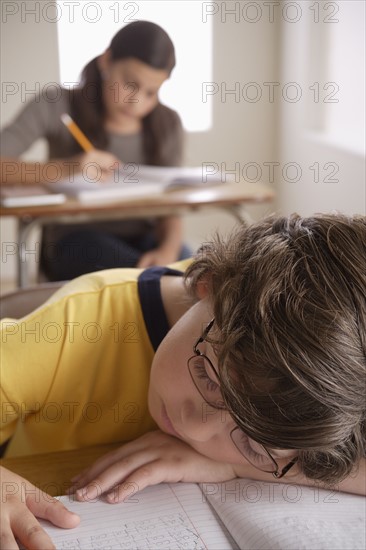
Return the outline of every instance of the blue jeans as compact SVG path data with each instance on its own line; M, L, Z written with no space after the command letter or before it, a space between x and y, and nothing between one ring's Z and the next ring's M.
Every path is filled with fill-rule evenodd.
M43 251L41 263L42 268L49 280L54 281L70 280L83 274L110 268L125 267L135 267L143 254L157 247L157 242L154 236L148 234L126 240L111 234L90 230L80 230L67 235L55 243L53 247L48 247L46 253ZM188 247L183 245L177 260L189 258L192 253Z

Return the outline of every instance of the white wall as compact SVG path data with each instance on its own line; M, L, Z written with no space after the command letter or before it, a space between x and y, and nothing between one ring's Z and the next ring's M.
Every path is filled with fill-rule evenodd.
M188 134L186 161L187 165L198 165L202 162L224 163L224 167L229 170L237 166L241 170L249 163L261 164L275 158L275 130L276 106L263 100L254 103L247 100L241 92L247 82L257 82L262 86L263 82L276 80L277 56L277 25L263 17L256 23L250 23L251 13L246 19L225 12L225 3L213 2L212 6L221 8L212 18L214 26L214 55L213 80L221 89L214 98L214 127L207 133ZM2 80L6 82L24 83L28 88L30 83L39 82L41 86L49 81L57 81L59 77L56 25L46 21L41 17L39 22L35 22L35 17L29 14L21 22L21 8L17 14L2 20ZM187 215L184 225L186 241L194 247L206 239L215 228L225 231L234 225L235 221L231 216L220 211ZM2 124L8 122L22 105L21 93L6 98L2 106ZM14 221L2 220L3 240L14 240ZM15 270L14 257L2 264L2 279L13 277ZM274 205L267 205L263 207L252 206L247 209L254 219ZM240 97L231 94L221 95L226 85L227 90L240 86ZM27 154L28 158L42 158L42 150L36 149ZM27 1L28 10L38 2ZM227 9L236 6L234 2L227 2ZM267 181L265 172L261 180ZM187 40L189 40L189 29L187 29ZM23 2L11 2L19 5ZM249 172L249 178L255 177Z
M251 23L242 18L235 23L235 16L227 14L222 9L214 17L214 72L213 79L219 86L220 91L214 96L214 119L212 131L204 134L197 133L189 135L187 153L187 164L194 165L211 161L224 165L228 171L237 168L248 175L249 179L256 180L256 169L263 171L261 181L268 183L268 171L262 163L276 159L276 124L277 106L265 100L266 88L263 83L277 80L278 50L278 23L272 23L264 16L256 23ZM191 215L186 218L186 232L194 243L204 241L213 229L219 228L223 232L232 227L233 222L229 216L217 212L213 215L200 214L198 224ZM276 208L274 204L266 204L261 206L248 206L247 210L254 220ZM255 102L251 101L259 89L263 92L262 98ZM240 90L239 98L234 94L226 93L230 90ZM235 2L226 2L227 7L232 8ZM256 87L247 86L252 82L256 83ZM254 18L254 14L248 14L248 19ZM226 3L214 3L218 6Z
M20 6L22 2L3 2L1 6L1 23L0 34L1 56L1 91L0 118L1 126L6 125L22 107L26 101L34 96L34 91L53 81L59 81L59 68L57 50L57 32L56 25L48 22L41 16L38 21L35 16L21 11ZM0 218L1 243L15 243L15 236L16 222L13 217ZM2 256L0 266L0 274L1 280L14 280L16 263L15 256ZM37 160L44 158L46 149L44 144L39 141L26 153L25 158ZM23 2L30 10L36 2ZM11 15L13 10L18 12Z
M365 164L365 2L347 1L316 3L301 2L302 10L301 17L297 23L289 24L282 20L280 57L281 61L280 79L282 87L290 82L296 83L300 99L296 102L282 100L280 104L280 142L279 163L282 171L288 163L288 174L281 174L278 183L278 207L285 214L295 211L303 215L309 215L315 212L336 210L348 213L366 214ZM290 99L296 97L296 90L294 86L288 89ZM319 14L311 8L319 6Z

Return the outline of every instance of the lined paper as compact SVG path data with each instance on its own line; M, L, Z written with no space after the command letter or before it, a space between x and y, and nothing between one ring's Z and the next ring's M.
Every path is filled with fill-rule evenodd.
M69 496L60 498L67 507L81 516L81 526L70 530L63 530L41 520L58 550L75 549L182 550L224 550L228 549L259 550L364 550L366 546L366 499L360 496L290 484L260 482L247 479L235 479L226 483L185 484L162 484L147 488L131 497L127 501L114 505L101 501L83 503L72 501Z
M101 501L84 503L73 501L68 496L59 499L71 510L81 516L81 523L77 528L69 530L60 529L42 521L42 525L51 537L58 550L75 549L121 549L198 550L229 550L237 547L207 502L203 501L202 492L196 484L162 484L147 488L119 504L111 504Z
M353 495L334 491L289 484L270 483L254 481L248 479L235 480L219 484L201 484L202 493L209 501L241 549L270 550L346 550L364 550L366 546L366 499L362 496Z

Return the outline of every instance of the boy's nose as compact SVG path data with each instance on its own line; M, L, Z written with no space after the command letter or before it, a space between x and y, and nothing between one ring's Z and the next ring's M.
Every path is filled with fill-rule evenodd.
M202 401L198 400L197 402L187 401L183 404L181 411L181 417L184 433L193 440L198 441L207 441L222 431L224 431L228 420L227 411L216 409L203 400Z

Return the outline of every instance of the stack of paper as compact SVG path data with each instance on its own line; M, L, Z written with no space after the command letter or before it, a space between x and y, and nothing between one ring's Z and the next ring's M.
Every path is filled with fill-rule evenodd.
M125 165L119 171L115 171L111 179L107 181L91 181L81 174L74 177L72 181L66 180L48 184L48 190L55 192L60 192L81 202L125 200L141 197L145 198L165 192L186 188L216 185L224 182L219 174L205 174L202 167L191 168L169 167L157 167L130 163Z
M37 186L3 186L0 191L0 198L1 206L6 207L20 207L35 206L59 204L63 203L66 199L65 194L60 192L56 193L49 192L45 187Z

